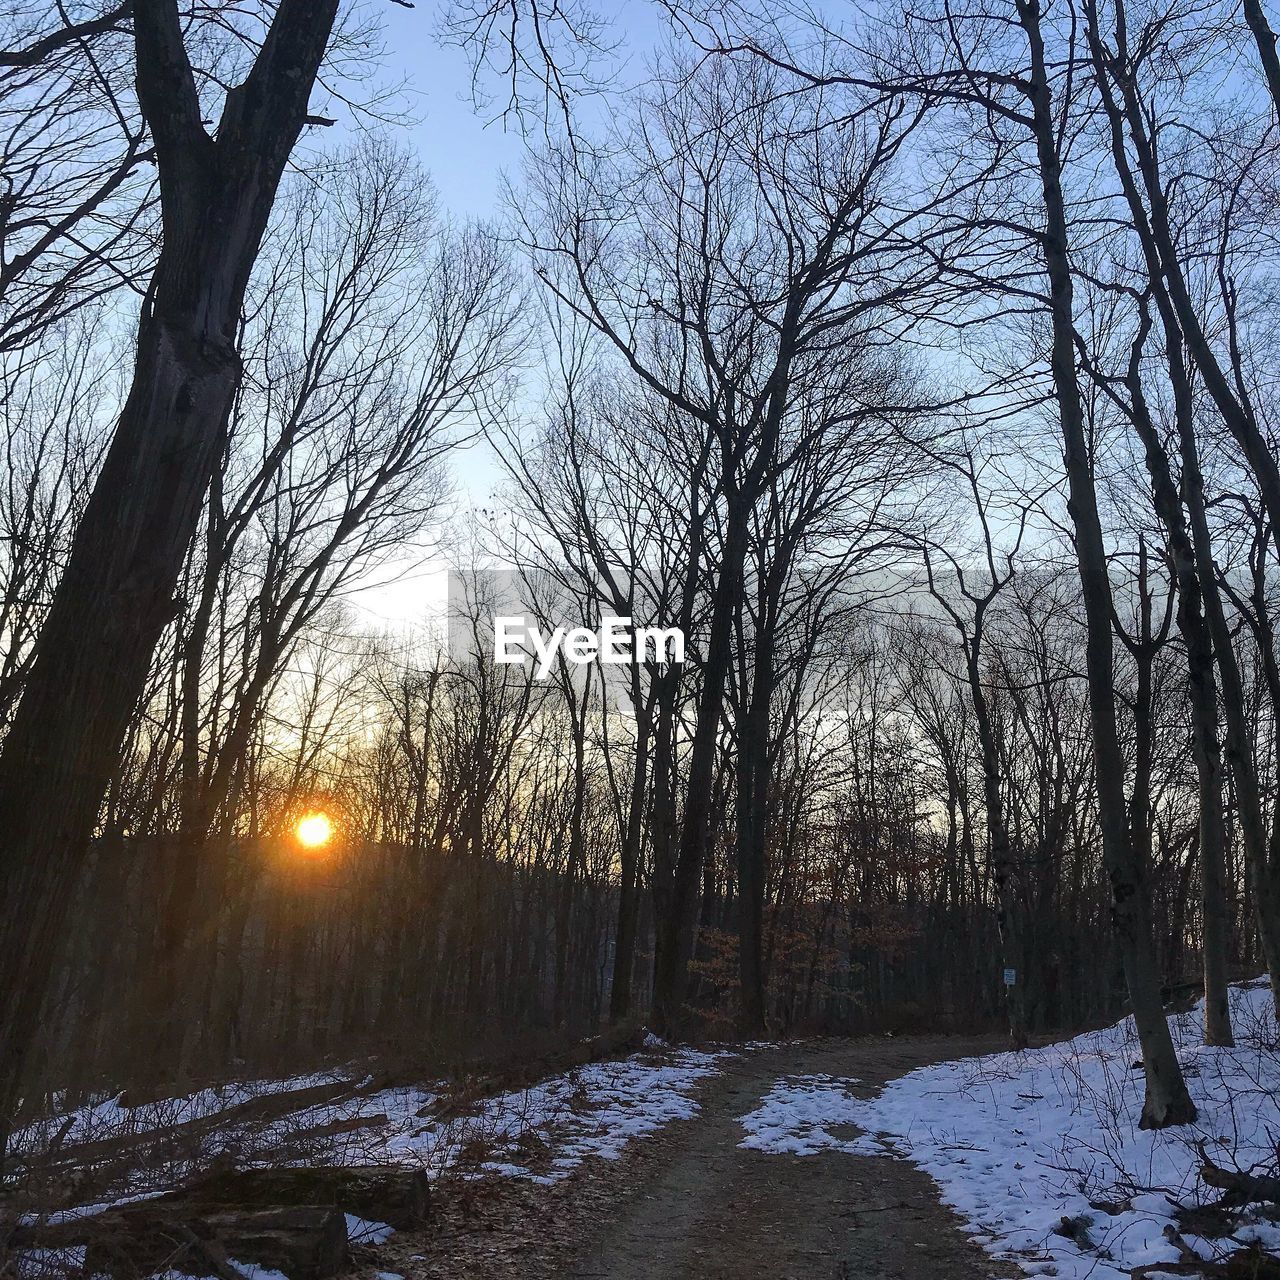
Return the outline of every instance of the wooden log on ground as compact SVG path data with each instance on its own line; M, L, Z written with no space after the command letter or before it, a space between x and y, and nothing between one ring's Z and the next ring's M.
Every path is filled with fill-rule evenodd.
M1257 1202L1280 1203L1280 1177L1272 1175L1257 1175L1250 1173L1229 1170L1217 1165L1207 1156L1204 1143L1196 1144L1202 1161L1199 1170L1202 1181L1208 1186L1224 1192L1223 1202L1240 1205Z
M220 1171L206 1175L164 1198L166 1202L196 1206L232 1206L249 1208L266 1205L331 1207L402 1230L418 1228L427 1222L430 1211L429 1183L424 1170L395 1166L372 1165L368 1166L317 1166Z
M202 1214L197 1221L207 1226L230 1259L250 1262L282 1272L292 1280L327 1280L344 1272L350 1261L346 1220L342 1210L331 1207L291 1206L254 1210L242 1209L220 1213Z
M231 1262L220 1242L205 1234L204 1230L176 1220L127 1220L112 1216L92 1223L87 1229L91 1232L85 1242L84 1261L81 1274L86 1277L108 1277L112 1280L135 1280L142 1276L172 1272L192 1276L212 1276L219 1280L236 1280L245 1273Z
M202 1210L165 1200L148 1202L58 1224L21 1229L13 1243L18 1248L63 1248L74 1245L85 1246L84 1276L108 1276L115 1280L134 1280L171 1269L193 1276L215 1276L222 1280L239 1280L244 1273L235 1262L278 1270L294 1280L327 1280L344 1272L350 1261L345 1214L334 1207L294 1206L250 1209Z

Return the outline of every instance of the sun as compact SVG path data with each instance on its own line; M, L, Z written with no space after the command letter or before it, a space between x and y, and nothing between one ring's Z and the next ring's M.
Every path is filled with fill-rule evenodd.
M324 846L331 840L333 833L333 824L328 815L322 812L314 811L306 814L298 820L295 829L296 836L300 844L306 849L317 849Z

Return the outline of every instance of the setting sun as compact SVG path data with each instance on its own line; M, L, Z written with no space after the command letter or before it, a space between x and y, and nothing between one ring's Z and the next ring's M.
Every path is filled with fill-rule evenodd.
M333 824L329 817L321 812L313 812L305 815L298 821L295 829L298 841L304 847L310 849L318 848L328 843L333 833Z

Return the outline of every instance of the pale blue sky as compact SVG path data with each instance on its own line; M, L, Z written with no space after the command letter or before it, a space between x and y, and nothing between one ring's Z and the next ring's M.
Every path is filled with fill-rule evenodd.
M437 186L443 210L457 218L501 217L502 176L518 181L524 145L516 123L493 118L496 108L478 110L473 102L470 63L465 51L440 43L439 7L428 0L412 10L386 2L383 18L387 57L384 75L391 82L403 81L411 96L409 104L416 121L403 133ZM369 625L401 626L417 623L443 600L443 566L424 552L410 552L405 559L373 576L375 581L358 588L351 602ZM648 55L664 29L655 0L600 0L598 11L610 14L616 53L598 66L620 88L643 77ZM461 503L483 504L503 475L487 444L481 443L454 453L453 466ZM588 124L604 99L580 101L576 107ZM492 80L481 79L481 86L497 93L500 87ZM402 574L396 582L382 582L389 574Z
M414 106L422 121L408 131L411 141L438 186L444 207L459 215L487 217L497 209L501 173L517 176L523 145L514 125L506 128L501 120L490 121L472 105L469 57L457 47L442 47L438 36L441 7L427 2L412 10L388 2L385 23L389 78L404 80L415 95ZM658 6L653 0L603 0L596 7L609 16L617 47L614 82L623 86L644 74L646 57L663 29ZM483 77L480 85L493 92L501 89L491 77ZM588 100L577 105L590 119L592 104ZM602 74L611 63L600 63Z

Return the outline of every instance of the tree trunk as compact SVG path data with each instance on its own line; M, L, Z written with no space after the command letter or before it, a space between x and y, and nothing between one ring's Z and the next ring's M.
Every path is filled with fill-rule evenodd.
M714 597L693 738L683 820L668 892L660 903L656 894L653 1018L658 1033L671 1036L678 1028L687 985L688 963L697 916L698 890L708 835L724 692L731 658L733 613L740 599L742 568L746 555L749 505L740 494L732 498L721 564Z
M1000 770L998 753L986 697L982 687L980 664L983 619L980 614L975 621L974 633L967 656L966 669L978 730L983 766L983 796L988 838L989 861L997 898L997 919L1004 965L1014 971L1014 983L1004 985L1011 1047L1019 1051L1028 1047L1025 995L1028 974L1019 917L1020 905L1014 881L1014 868L1009 836L1000 795Z
M610 1021L618 1022L630 1014L638 918L638 881L643 828L644 800L648 778L649 740L649 720L640 702L638 665L633 667L632 696L636 714L637 738L627 821L621 853L618 917L610 995Z
M1148 411L1139 376L1140 343L1131 360L1129 382L1134 426L1143 444L1153 492L1154 507L1165 528L1178 594L1176 621L1186 649L1191 708L1193 748L1199 787L1199 845L1201 864L1203 923L1203 968L1205 988L1204 1038L1207 1045L1230 1046L1234 1043L1228 1005L1227 956L1230 928L1225 892L1226 831L1222 795L1223 772L1218 735L1218 704L1212 640L1202 607L1204 599L1193 546L1164 445ZM1189 386L1177 355L1169 365L1181 422L1184 404L1190 411Z
M1144 242L1144 252L1155 251L1161 271L1156 286L1168 297L1184 339L1205 386L1222 419L1244 455L1272 521L1272 532L1280 550L1280 467L1249 404L1238 376L1233 379L1219 361L1199 316L1186 279L1171 226L1166 189L1162 179L1156 143L1148 132L1148 114L1128 65L1123 0L1116 0L1118 57L1109 59L1102 49L1095 2L1088 6L1096 64L1105 68L1097 77L1109 95L1107 73L1119 90L1150 214L1135 206L1136 190L1124 156L1116 156L1137 229ZM1108 103L1108 115L1114 115L1119 104ZM1258 44L1266 58L1263 37ZM1270 50L1274 61L1274 36Z
M1143 313L1142 332L1133 348L1128 377L1132 421L1143 444L1157 514L1165 528L1179 595L1177 622L1186 648L1192 712L1193 748L1199 784L1199 837L1202 875L1203 961L1205 985L1205 1043L1213 1045L1233 1045L1225 968L1231 928L1225 893L1226 828L1223 806L1223 772L1218 734L1218 698L1214 672L1214 653L1234 667L1229 634L1218 624L1222 611L1204 517L1204 500L1195 441L1193 392L1182 350L1182 337L1173 300L1164 284L1158 244L1152 233L1125 153L1124 116L1109 87L1107 62L1094 8L1089 8L1088 39L1110 131L1111 148L1144 253L1149 278L1161 318L1167 367L1173 391L1182 465L1182 493L1178 493L1161 436L1150 415L1141 384L1140 357L1148 319ZM1191 516L1190 530L1184 515L1183 499Z
M774 602L761 601L761 615L750 692L742 691L748 702L737 733L737 836L739 973L741 991L740 1032L749 1037L760 1037L766 1033L765 985L763 941L769 781L769 747L770 713L774 680Z
M1038 0L1019 0L1016 14L1027 35L1031 58L1029 97L1046 220L1043 246L1050 288L1052 333L1051 364L1062 432L1076 550L1086 617L1086 661L1103 855L1111 888L1112 916L1144 1063L1147 1087L1140 1126L1154 1129L1194 1121L1197 1113L1186 1087L1163 1010L1151 932L1146 871L1135 854L1126 819L1123 758L1116 724L1111 621L1112 597L1075 362L1075 333L1066 212Z
M1267 20L1259 0L1244 0L1243 8L1245 19L1255 39L1270 94L1276 109L1280 114L1280 59L1277 55L1277 39Z

